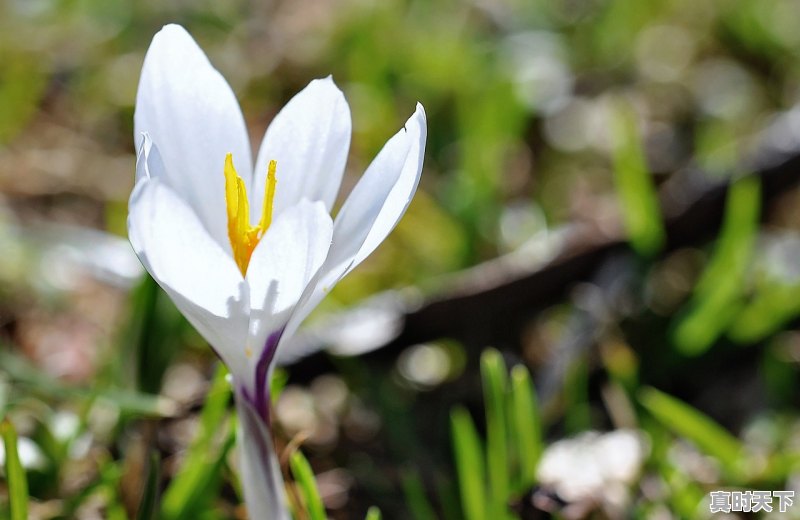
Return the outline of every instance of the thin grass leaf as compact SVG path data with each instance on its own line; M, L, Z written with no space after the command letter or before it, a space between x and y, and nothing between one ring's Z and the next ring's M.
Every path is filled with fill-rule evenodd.
M733 341L740 343L753 343L763 340L776 332L788 322L800 314L800 285L793 283L787 285L784 281L772 280L759 284L755 292L733 321L726 335Z
M366 515L365 520L381 520L382 516L380 511L377 507L373 506L371 507L370 507Z
M160 485L160 458L157 452L153 451L151 454L148 466L147 477L140 502L137 515L137 520L156 520L159 518L158 513L158 502Z
M5 451L5 470L8 487L8 491L10 507L10 520L27 520L28 516L28 490L26 473L21 463L17 447L17 433L12 423L6 419L0 423L0 435L2 435Z
M213 463L207 464L208 469L201 473L202 478L197 480L197 487L193 488L188 498L189 502L182 512L181 519L192 519L208 514L214 499L218 497L223 478L223 474L228 456L236 443L236 430L232 426L233 420L230 420L231 426L228 434Z
M407 470L401 473L401 481L406 503L414 519L419 520L436 520L437 516L426 495L424 487L418 472Z
M185 323L178 310L154 280L149 275L144 277L141 282L131 293L131 309L127 324L120 339L123 353L113 370L122 382L133 374L133 381L127 381L134 385L137 390L151 394L157 394L161 387L163 376L173 357L181 343L178 338Z
M715 458L728 473L735 476L739 476L739 468L744 452L742 444L726 430L714 421L696 409L681 401L652 387L646 387L640 391L638 396L641 403L663 426L677 434L693 442L702 451L708 455Z
M507 372L504 362L500 353L492 348L483 352L481 359L481 371L483 384L487 426L487 465L489 481L490 499L490 507L493 515L503 519L507 513L507 504L509 496L509 468L508 437L506 411Z
M512 415L512 423L515 430L515 435L519 457L520 485L523 489L534 484L536 480L536 471L541 454L543 450L541 417L538 402L528 369L521 365L515 365L511 371Z
M83 399L91 401L101 399L118 408L120 412L153 417L168 417L174 415L176 406L174 402L164 397L116 388L83 388L64 384L41 371L31 363L0 342L0 365L16 388L23 387L31 392L55 401L66 399Z
M327 520L326 512L318 491L313 471L309 463L302 453L298 450L293 453L290 459L290 465L295 481L298 485L310 520Z
M108 520L127 520L127 516L121 502L119 495L120 488L119 481L123 473L122 466L123 461L115 461L104 455L98 461L99 473L94 481L70 496L65 498L62 504L61 518L78 518L78 510L94 495L101 495L106 505L104 518Z
M658 198L652 178L648 170L636 122L636 115L631 107L620 102L614 114L612 136L614 141L613 152L614 172L617 191L620 199L620 208L630 244L640 255L649 257L658 252L664 245L666 236Z
M104 400L117 408L122 412L139 416L146 416L160 418L171 417L175 415L177 407L176 403L170 399L160 396L112 388L108 388L100 391L95 397ZM91 396L91 392L85 392L86 397Z
M673 331L672 338L678 350L687 355L699 355L708 350L733 321L743 304L743 284L758 228L761 198L760 180L750 175L738 180L731 185L727 198L723 226L712 256L698 283L691 301L685 311L681 314Z
M223 425L231 395L231 386L226 378L227 371L221 363L215 374L200 417L200 425L198 433L188 450L184 463L164 493L161 510L163 520L179 520L195 518L215 494L212 489L219 478L218 474L227 454L233 444L233 432L229 434L228 439L221 449L214 447L215 435ZM214 453L218 453L214 464L209 464L209 458L214 457Z
M451 428L455 462L460 488L460 495L464 518L468 520L483 520L487 519L486 502L486 492L484 488L485 474L483 449L473 422L467 410L462 407L455 407L451 413Z

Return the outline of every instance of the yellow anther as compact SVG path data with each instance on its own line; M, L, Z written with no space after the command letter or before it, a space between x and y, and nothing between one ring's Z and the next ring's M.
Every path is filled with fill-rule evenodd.
M276 176L277 162L274 160L270 160L268 167L267 177L262 215L259 225L265 232L271 224L272 218L274 197L277 181Z
M269 162L262 215L257 226L250 226L249 204L245 184L234 168L232 154L228 153L225 160L224 170L225 180L225 190L228 224L228 234L232 249L234 259L241 273L245 276L253 251L271 224L276 184L276 172L277 164L275 160Z

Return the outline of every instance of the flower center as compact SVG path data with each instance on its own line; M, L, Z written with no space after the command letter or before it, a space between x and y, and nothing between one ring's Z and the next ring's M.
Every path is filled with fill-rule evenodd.
M273 159L269 162L261 220L254 226L250 226L250 217L249 204L245 184L234 168L232 154L228 153L225 160L224 170L225 180L225 190L228 224L228 234L232 249L234 259L241 273L245 276L253 251L271 224L276 184L276 171L277 163Z

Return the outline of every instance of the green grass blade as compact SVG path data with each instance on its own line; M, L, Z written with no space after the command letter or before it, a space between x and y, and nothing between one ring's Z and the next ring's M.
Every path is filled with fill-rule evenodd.
M186 520L197 518L212 508L212 501L218 496L220 487L223 477L223 473L228 456L236 442L236 432L234 426L235 421L231 420L228 434L223 444L216 454L216 458L210 462L206 462L206 466L197 472L197 476L191 481L196 485L184 495L183 507L179 511L179 519ZM167 517L158 517L163 520Z
M201 414L198 434L189 448L182 466L165 491L161 508L161 518L165 520L179 520L195 518L213 496L212 490L215 483L219 481L219 472L226 456L232 445L233 433L220 450L214 446L215 435L223 424L232 392L230 384L226 379L227 371L221 363L214 377ZM218 452L216 464L209 464L209 458Z
M501 355L497 350L489 349L483 352L481 359L481 371L483 384L487 426L487 462L490 496L490 507L493 515L499 518L504 518L506 514L509 495L509 475L510 469L508 447L508 436L506 412L507 371Z
M103 390L99 390L94 396L107 402L117 408L122 412L134 415L161 418L174 416L176 412L176 404L171 400L164 397L127 390L112 388L108 388ZM90 398L92 397L91 391L87 391L84 395Z
M104 520L128 520L120 495L121 488L120 479L123 472L122 466L125 461L114 461L105 453L98 460L99 474L95 480L63 500L59 518L79 518L78 510L84 506L87 500L91 500L93 496L101 496L105 504Z
M137 520L158 520L158 498L160 486L160 458L157 452L153 451L150 457L147 477L140 502L137 515Z
M733 321L726 335L732 340L739 343L754 343L770 336L800 314L800 285L793 283L788 285L781 281L767 281L760 284Z
M121 495L121 489L120 482L122 471L116 464L112 463L101 470L101 479L105 497L107 501L105 515L105 520L128 520L128 516Z
M708 455L715 458L729 474L736 476L739 470L739 463L745 453L740 442L724 428L702 413L684 402L651 387L646 387L639 392L639 401L664 427L691 441L702 451Z
M487 519L486 510L486 502L484 457L481 443L473 422L467 410L462 407L456 407L451 413L451 426L454 454L460 489L461 504L462 506L465 520L483 520Z
M326 512L318 491L313 471L307 460L300 451L295 451L290 458L290 464L293 475L301 493L310 520L327 520Z
M120 412L153 417L167 417L175 414L175 404L170 400L162 397L131 390L104 387L100 388L84 388L68 385L53 378L16 353L0 341L0 365L13 386L50 399L103 400L118 408Z
M419 474L410 470L406 470L401 473L401 481L406 503L412 515L415 520L436 520L437 516L426 495L424 487Z
M380 511L377 507L373 506L371 507L370 507L366 515L365 520L381 520L382 516Z
M761 192L759 178L749 176L738 180L732 184L729 190L721 234L710 260L698 283L692 299L686 311L682 313L672 334L673 340L678 350L687 355L699 355L706 351L731 324L742 305L743 284L756 236L760 212Z
M10 506L10 520L27 520L28 516L27 512L28 506L28 490L26 473L22 466L17 448L17 433L12 423L7 420L3 420L0 424L0 435L2 435L5 451L5 468Z
M513 424L519 457L520 483L523 488L531 486L535 483L537 466L543 449L541 417L538 402L528 369L522 365L515 365L511 371L512 413Z
M115 374L123 381L132 373L134 380L128 382L134 384L136 389L144 393L157 394L161 387L163 377L181 343L179 336L185 323L176 307L153 279L148 274L132 292L130 298L131 309L127 324L120 339L124 353L114 369Z
M666 237L659 203L655 187L647 166L636 122L636 115L632 108L620 103L614 115L612 136L614 140L613 153L614 172L617 191L620 199L620 208L630 244L640 255L651 256L659 251L664 244Z

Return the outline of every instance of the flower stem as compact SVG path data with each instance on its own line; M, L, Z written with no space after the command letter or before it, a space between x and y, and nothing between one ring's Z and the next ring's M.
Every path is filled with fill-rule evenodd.
M236 402L240 428L238 438L241 461L241 481L249 517L253 520L267 519L282 520L289 520L290 516L286 506L283 482L277 456L273 444L270 429L261 414L257 411L243 392L237 391Z

